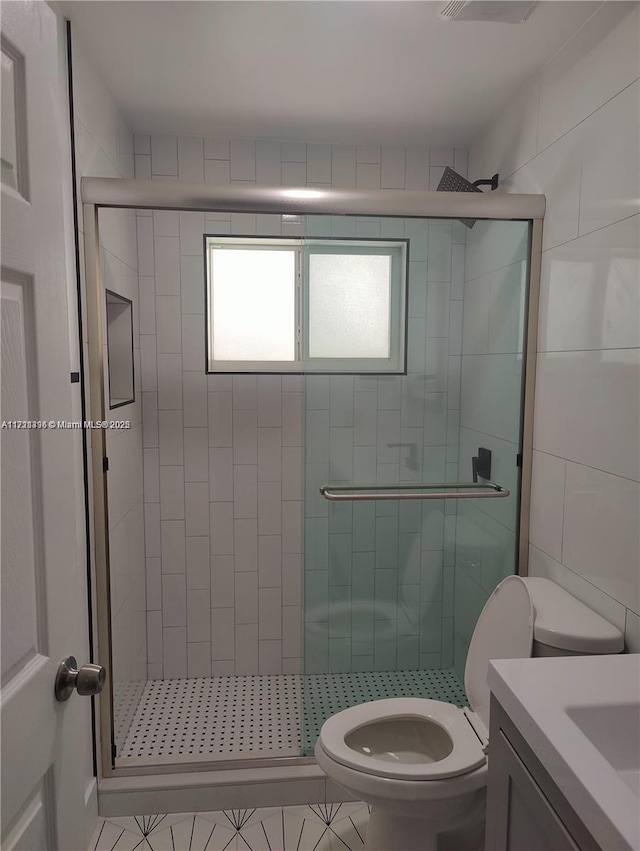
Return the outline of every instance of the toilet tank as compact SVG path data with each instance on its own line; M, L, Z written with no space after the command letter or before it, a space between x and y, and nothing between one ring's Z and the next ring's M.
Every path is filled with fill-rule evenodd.
M624 638L622 632L611 623L578 600L550 579L531 577L522 577L529 589L534 607L534 628L532 656L558 656L612 654L624 651Z

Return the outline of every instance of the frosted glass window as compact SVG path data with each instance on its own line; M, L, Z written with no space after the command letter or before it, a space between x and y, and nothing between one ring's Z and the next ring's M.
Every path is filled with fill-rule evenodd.
M296 325L295 310L296 288L296 258L294 249L213 248L211 252L211 327L213 359L217 361L294 361L296 356Z
M405 370L406 274L407 240L264 237L227 237L207 235L208 371L232 373L401 373Z
M310 358L390 358L390 292L391 258L386 255L312 253L309 258L309 291L308 352Z

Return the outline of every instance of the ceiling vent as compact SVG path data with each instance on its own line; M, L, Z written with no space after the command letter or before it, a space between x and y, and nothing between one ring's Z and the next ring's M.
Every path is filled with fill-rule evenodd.
M487 22L494 23L521 23L527 20L538 3L527 0L522 1L518 0L450 0L440 12L440 18L449 21Z

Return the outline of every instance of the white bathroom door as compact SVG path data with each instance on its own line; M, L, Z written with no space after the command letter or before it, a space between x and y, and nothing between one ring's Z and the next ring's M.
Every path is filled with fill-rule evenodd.
M83 568L77 555L73 430L22 428L24 421L71 421L70 342L64 216L69 214L69 203L64 204L64 181L70 179L62 74L58 53L58 20L50 7L40 0L2 2L1 34L2 38L1 337L1 556L2 560L1 605L2 627L0 708L2 805L0 842L3 851L72 851L86 848L84 792L91 743L86 720L90 699L73 694L65 704L55 701L54 682L59 662L68 655L80 655L88 640Z

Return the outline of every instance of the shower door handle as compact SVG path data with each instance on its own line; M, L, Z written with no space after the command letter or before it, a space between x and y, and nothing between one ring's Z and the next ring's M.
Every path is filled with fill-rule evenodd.
M360 501L393 500L456 499L503 498L510 496L509 490L495 483L488 482L442 483L433 484L427 483L348 485L324 485L319 488L320 494L329 501ZM424 490L428 493L410 493L406 491ZM365 493L361 491L384 491L381 493Z

